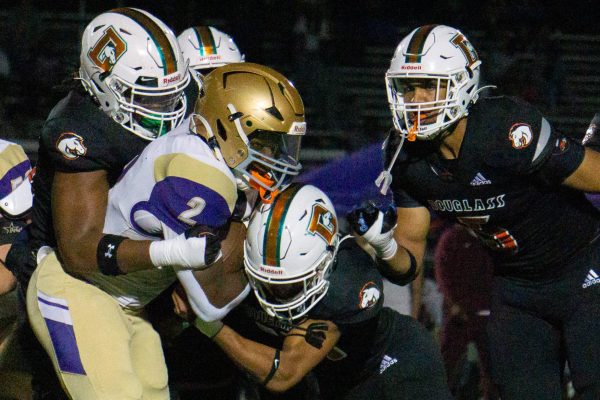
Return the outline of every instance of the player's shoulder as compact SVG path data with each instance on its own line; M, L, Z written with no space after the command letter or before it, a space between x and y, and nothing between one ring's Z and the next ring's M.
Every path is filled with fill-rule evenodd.
M335 260L330 277L330 286L328 292L321 302L320 307L315 307L315 313L310 317L328 319L338 323L356 323L372 318L381 309L383 301L383 281L374 261L356 242L353 237L342 241Z
M484 158L484 162L490 166L507 168L513 171L526 171L541 163L552 153L552 128L548 121L536 107L519 98L507 96L496 96L494 97L484 97L478 100L469 110L465 139Z
M71 91L62 99L57 104L51 111L46 121L42 130L42 138L50 142L54 142L60 137L67 133L80 138L80 140L90 144L97 141L107 143L113 135L122 133L122 127L116 123L94 103L90 96L89 96L77 89Z
M30 161L25 151L22 146L17 143L2 139L0 139L0 159L14 161L14 165L26 161Z
M155 182L166 182L183 187L195 187L200 186L234 203L237 196L237 189L234 176L225 163L216 157L201 137L184 131L169 132L168 134L155 140L145 149L140 158L151 160Z
M115 168L120 170L125 164L139 154L143 148L147 145L148 141L129 132L100 109L88 95L77 90L73 90L55 106L43 126L40 141L40 151L48 153L57 169L67 171L87 171L101 169L111 170Z

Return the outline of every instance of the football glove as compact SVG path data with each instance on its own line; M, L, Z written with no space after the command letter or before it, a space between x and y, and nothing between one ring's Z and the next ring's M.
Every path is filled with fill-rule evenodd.
M153 265L159 268L166 266L176 267L184 269L189 269L202 270L207 268L222 256L220 245L226 234L226 230L222 228L213 228L201 225L197 225L189 229L185 232L171 239L152 242L150 245L150 257Z
M394 237L394 232L397 216L395 206L390 204L382 210L377 205L374 200L368 200L352 210L347 216L347 220L353 230L373 247L378 258L385 260L392 258L396 254L398 247Z
M600 113L596 113L587 129L584 137L582 140L583 145L597 151L600 151L600 133L597 132L600 127Z

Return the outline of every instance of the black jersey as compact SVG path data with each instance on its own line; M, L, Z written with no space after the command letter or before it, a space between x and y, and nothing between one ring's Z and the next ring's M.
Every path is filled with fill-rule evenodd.
M102 111L82 89L74 89L56 105L45 122L39 142L38 161L33 185L34 197L31 233L33 240L38 244L56 245L51 213L51 194L53 178L56 171L63 172L88 172L98 170L108 171L109 186L113 185L121 173L124 166L143 150L149 142L127 131Z
M498 274L525 279L550 279L561 273L566 260L586 246L596 234L600 220L600 213L585 199L584 194L559 184L580 165L585 150L577 141L553 131L547 120L532 106L515 98L503 97L481 98L470 108L465 135L457 159L445 160L438 156L435 143L420 142L406 143L393 170L392 190L397 207L425 206L438 215L452 219L472 229L495 252ZM395 149L393 137L388 148L388 159Z
M309 319L333 321L340 330L341 336L333 352L314 369L324 398L337 398L367 377L379 371L381 360L393 335L397 313L387 308L383 308L383 287L382 278L373 260L355 243L354 239L346 239L341 244L330 277L330 286L327 293L321 300L307 315ZM268 316L260 307L254 295L249 295L242 304L227 316L226 323L250 339L280 348L285 333L293 329L291 324ZM267 336L258 332L267 332Z

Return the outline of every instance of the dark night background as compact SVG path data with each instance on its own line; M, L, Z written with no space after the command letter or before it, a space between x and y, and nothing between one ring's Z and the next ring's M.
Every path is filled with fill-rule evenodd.
M600 34L597 5L591 1L560 2L496 0L489 1L453 0L443 2L378 0L366 2L322 0L118 1L82 0L76 1L23 0L0 2L0 67L0 135L11 140L25 141L33 152L39 129L49 111L62 94L54 88L78 65L80 36L85 25L97 14L118 6L132 6L145 9L163 20L176 34L193 25L212 25L231 35L249 61L267 64L281 71L295 83L306 103L309 134L305 143L306 157L323 161L354 150L381 137L391 124L385 91L384 76L395 47L402 37L417 26L432 23L447 24L461 29L471 41L482 57L482 82L498 85L497 93L518 95L538 106L559 129L580 137L594 113L600 109Z

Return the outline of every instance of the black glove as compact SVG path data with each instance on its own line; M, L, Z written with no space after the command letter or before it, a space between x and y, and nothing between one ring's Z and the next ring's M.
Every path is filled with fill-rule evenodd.
M381 207L373 200L367 200L347 214L347 219L351 227L355 232L366 240L374 249L378 257L384 259L388 259L394 256L397 250L397 244L393 236L397 215L395 206L391 203Z
M204 225L196 225L186 230L185 235L186 238L197 237L204 237L206 241L204 256L205 262L207 266L213 264L221 254L221 242L226 238L229 226L227 223L226 225L216 228Z

